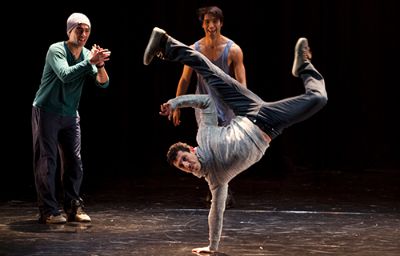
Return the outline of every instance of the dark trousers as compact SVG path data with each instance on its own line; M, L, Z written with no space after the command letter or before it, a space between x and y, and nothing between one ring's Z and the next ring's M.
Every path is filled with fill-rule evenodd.
M61 183L56 180L61 178L64 201L64 208L69 209L71 200L79 200L80 188L82 183L83 171L81 157L81 139L80 120L79 115L74 117L70 116L62 116L52 113L44 111L36 107L32 107L33 159L34 174L39 211L42 216L46 216L52 214L59 214L59 204L57 200L56 187L57 183ZM58 156L60 156L61 162L61 177L57 177L57 166Z
M278 136L286 128L292 125L308 118L321 109L327 103L327 94L324 80L311 63L306 66L300 76L303 81L306 92L300 95L273 102L266 102L247 88L241 86L239 82L231 77L200 53L175 39L169 36L165 50L165 59L173 61L177 61L189 66L204 78L210 88L214 90L218 96L232 109L237 116L244 116L248 118L257 125L272 138Z

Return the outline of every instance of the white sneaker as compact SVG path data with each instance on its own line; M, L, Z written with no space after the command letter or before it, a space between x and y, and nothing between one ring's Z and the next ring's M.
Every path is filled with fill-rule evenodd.
M310 63L311 57L312 57L309 45L308 44L308 40L305 38L299 38L296 44L295 48L294 57L294 61L292 69L292 72L293 76L298 77L300 72L304 67L306 63Z

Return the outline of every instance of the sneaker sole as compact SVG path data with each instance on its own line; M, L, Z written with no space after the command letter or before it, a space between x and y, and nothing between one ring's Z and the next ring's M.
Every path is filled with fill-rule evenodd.
M298 63L297 63L299 58L297 57L298 55L299 49L303 42L307 42L307 39L305 38L299 38L295 46L294 57L294 62L292 68L292 74L294 77L298 77L299 76L297 72L298 67Z

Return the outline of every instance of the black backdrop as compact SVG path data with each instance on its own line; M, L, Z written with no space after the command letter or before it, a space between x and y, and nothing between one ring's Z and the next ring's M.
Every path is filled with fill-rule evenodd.
M254 175L262 175L273 172L283 172L291 168L305 168L320 171L328 170L359 171L368 170L399 169L398 146L399 142L398 105L398 44L397 36L399 22L397 1L366 0L360 1L337 0L333 1L267 1L261 5L257 1L149 0L137 5L113 1L104 5L89 3L64 3L51 6L13 4L3 8L2 25L2 128L3 140L1 176L2 195L11 196L27 187L32 188L31 104L39 84L47 48L51 43L66 39L65 25L67 17L73 12L84 12L92 21L92 33L87 46L96 43L111 50L113 56L106 66L112 81L110 87L104 91L92 86L85 86L80 107L85 180L93 182L113 182L114 177L154 177L171 173L164 157L169 144L180 140L195 144L195 125L192 110L184 110L182 126L176 128L158 114L159 105L174 95L182 69L180 64L156 61L149 66L142 65L143 53L153 26L159 26L184 43L191 44L204 34L194 12L199 7L215 3L223 9L225 16L223 34L233 39L242 47L247 75L248 87L267 101L275 100L302 92L301 82L290 75L294 44L299 36L308 37L313 53L313 63L325 77L329 99L328 105L314 117L287 130L272 145L263 159L251 168Z

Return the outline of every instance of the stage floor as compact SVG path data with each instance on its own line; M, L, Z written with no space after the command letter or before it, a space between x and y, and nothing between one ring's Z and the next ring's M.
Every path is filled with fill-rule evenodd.
M231 185L236 203L225 212L224 227L218 255L240 256L261 255L355 255L369 256L400 255L400 205L399 172L370 171L361 173L329 172L318 173L304 172L277 178L260 178L238 177ZM20 198L3 201L0 205L0 255L55 255L60 256L75 255L138 255L149 256L196 255L190 252L192 248L206 246L208 239L207 217L208 209L204 202L207 191L205 182L187 175L177 178L131 178L96 186L85 194L86 210L93 220L91 224L68 223L64 225L45 225L37 223L37 210L34 200Z

